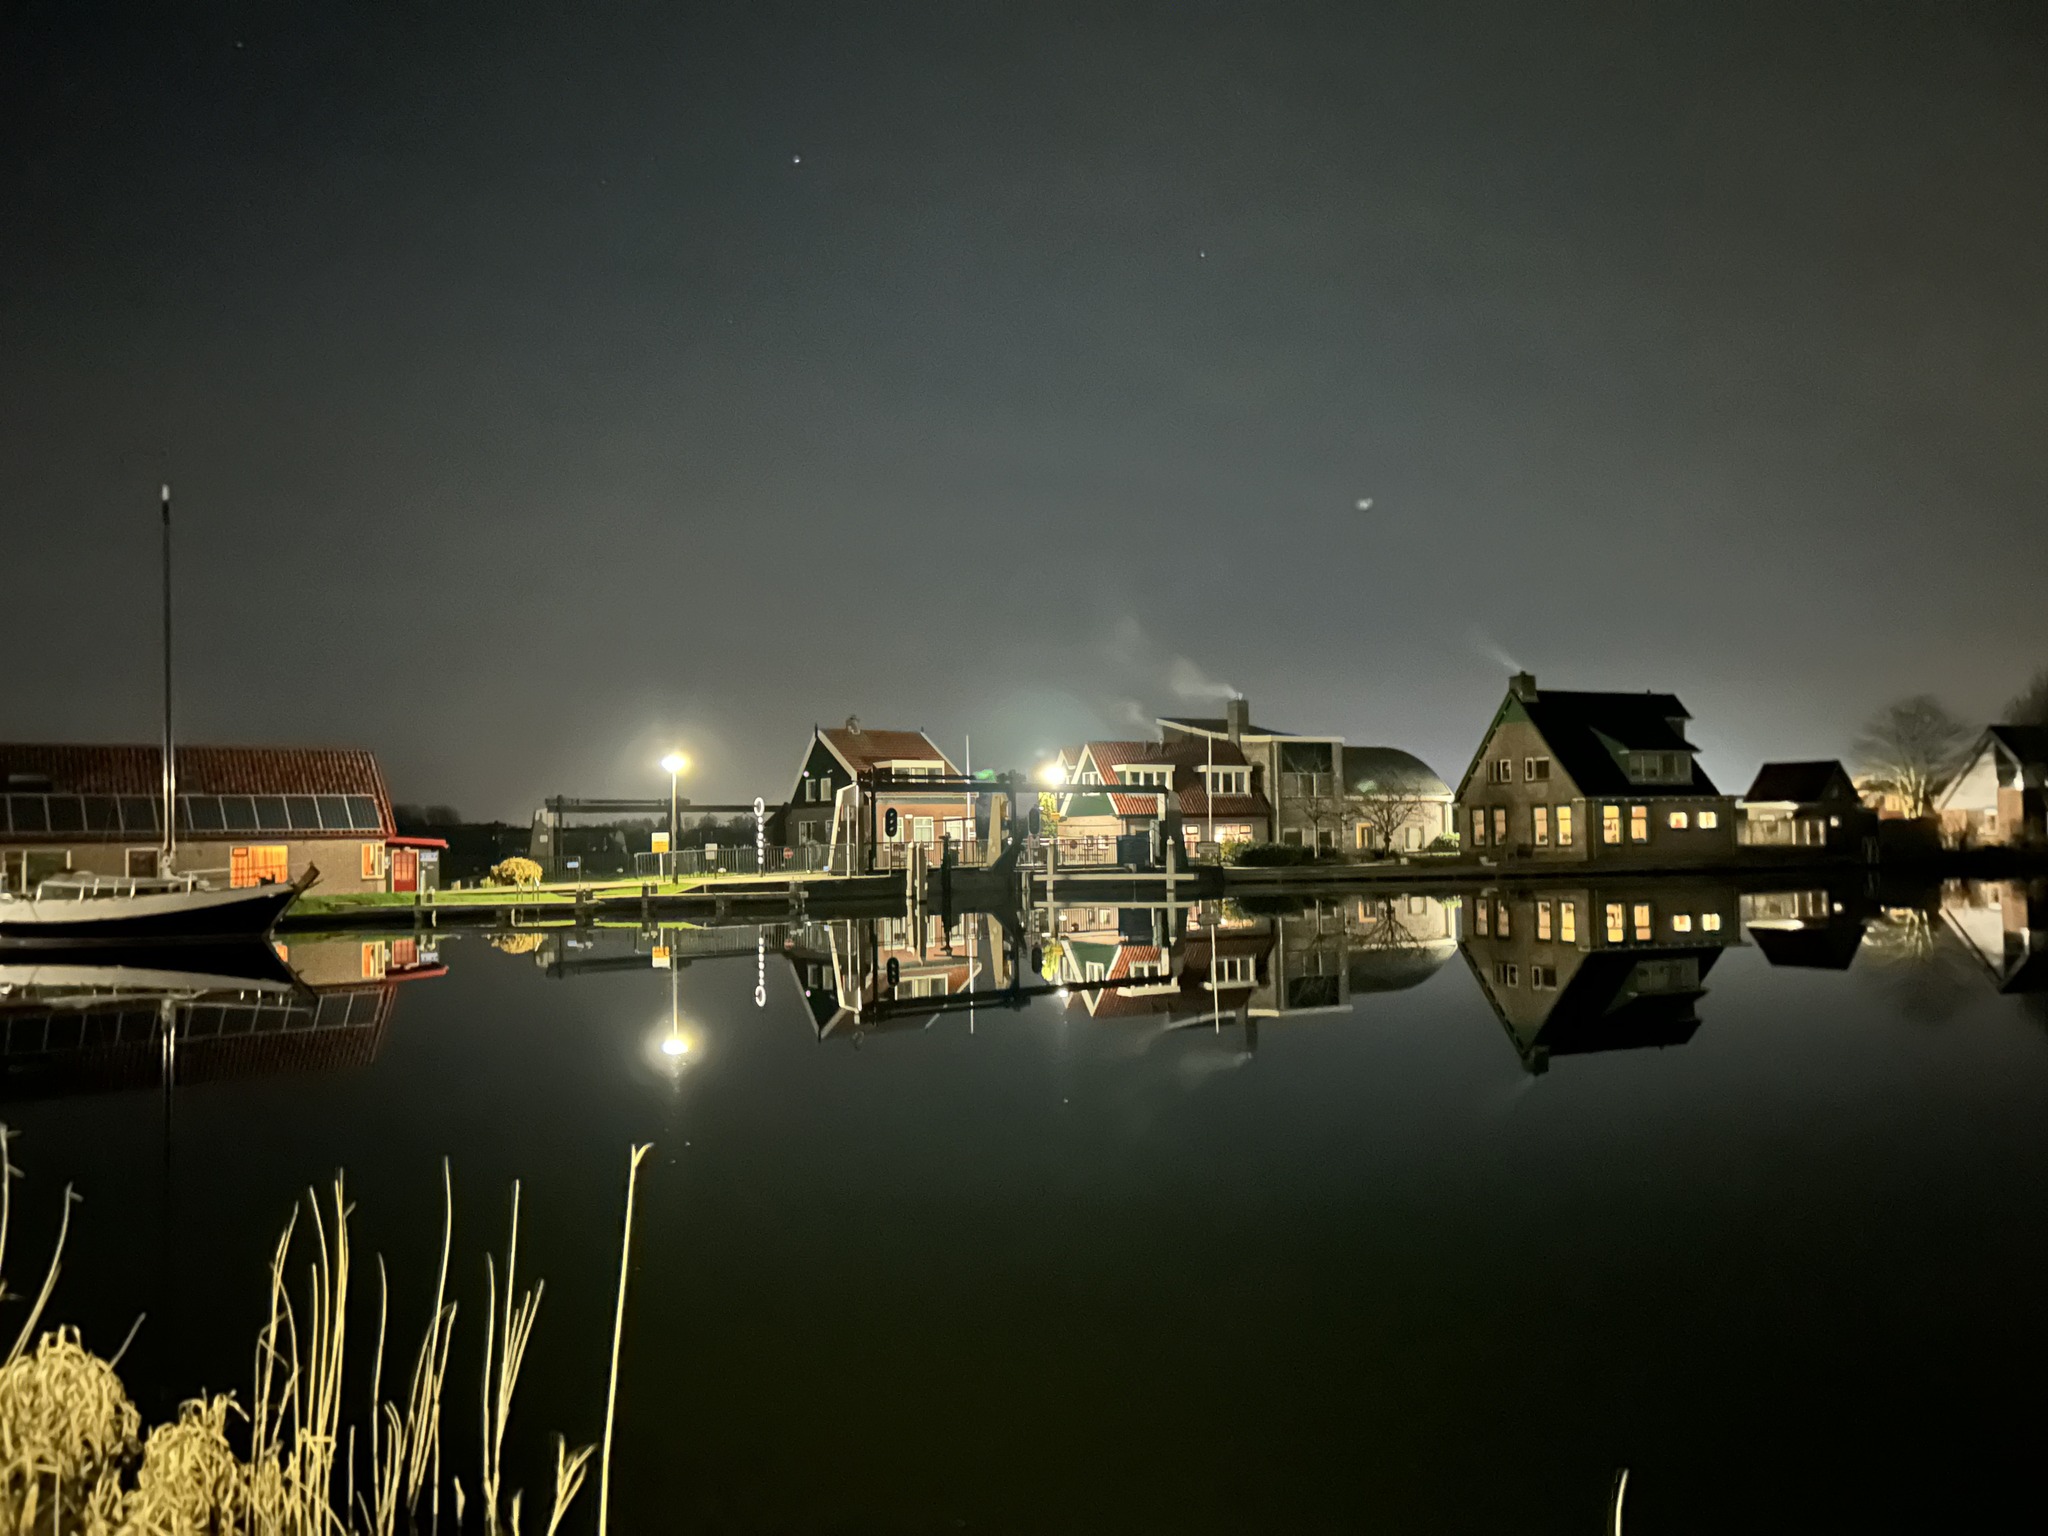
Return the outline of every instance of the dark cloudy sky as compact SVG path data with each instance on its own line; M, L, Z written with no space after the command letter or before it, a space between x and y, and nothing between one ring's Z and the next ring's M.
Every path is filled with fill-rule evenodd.
M660 792L663 747L694 751L699 799L784 793L812 721L923 726L988 766L1243 689L1262 723L1411 746L1454 775L1517 659L1551 684L1679 691L1716 773L1739 788L1761 756L1838 753L1872 705L1926 688L1982 719L2048 654L2048 33L2024 5L1034 4L101 6L0 3L0 585L7 611L0 735L145 740L154 731L154 487L168 473L180 500L181 679L189 738L370 745L400 796L523 818L545 792Z

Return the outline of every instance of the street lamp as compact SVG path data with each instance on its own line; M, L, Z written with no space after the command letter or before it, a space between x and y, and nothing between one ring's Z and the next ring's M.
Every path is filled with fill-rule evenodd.
M663 757L659 765L668 772L671 779L671 799L668 828L669 862L669 873L673 875L675 852L678 834L678 777L691 766L686 755L672 751Z

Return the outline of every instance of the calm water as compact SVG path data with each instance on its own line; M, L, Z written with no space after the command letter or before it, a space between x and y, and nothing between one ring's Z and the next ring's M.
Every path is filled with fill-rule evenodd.
M326 999L294 1020L188 1012L175 1092L160 1091L158 1046L105 1018L43 1051L35 1006L11 1002L7 1119L20 1133L12 1285L31 1289L66 1179L83 1191L55 1309L106 1351L147 1311L125 1370L152 1415L201 1387L246 1389L272 1242L298 1195L344 1168L356 1210L357 1343L368 1349L380 1250L391 1268L395 1348L409 1354L431 1294L444 1154L458 1194L450 1461L470 1484L485 1250L503 1247L510 1181L524 1181L521 1270L548 1285L514 1420L516 1478L539 1500L554 1433L599 1435L627 1147L647 1140L614 1465L616 1529L734 1531L1598 1531L1615 1468L1629 1466L1631 1532L1946 1527L1996 1507L2007 1530L2043 1520L2041 1383L2048 1360L2048 1013L2042 1008L2043 896L1980 886L1915 911L1825 892L1750 893L1666 884L1618 890L1491 892L1263 912L1199 910L1175 952L1154 913L1071 909L1035 947L1071 990L1007 1010L978 1000L1010 977L993 923L939 933L853 922L667 939L687 966L655 969L647 934L468 936L417 946L295 941L291 957ZM962 986L974 972L974 1013L931 1011Z

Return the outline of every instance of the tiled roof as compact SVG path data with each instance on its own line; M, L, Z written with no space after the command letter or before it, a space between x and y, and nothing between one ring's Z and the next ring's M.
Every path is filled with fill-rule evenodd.
M1228 741L1182 739L1164 742L1138 741L1092 741L1085 744L1087 754L1102 773L1121 775L1123 769L1166 765L1175 769L1174 795L1183 817L1266 817L1271 808L1264 794L1256 789L1248 795L1217 795L1213 807L1209 806L1199 772L1206 764L1218 767L1250 767L1249 762L1237 745ZM1109 793L1118 815L1136 817L1157 815L1159 802L1155 793L1118 793L1112 788ZM1076 793L1087 793L1084 785Z
M945 753L921 731L861 729L853 732L842 726L822 729L820 734L836 754L856 773L871 769L885 762L907 760L942 763L950 774L958 772Z
M1229 722L1226 718L1212 717L1159 717L1158 723L1163 726L1180 729L1214 734L1219 736L1227 734ZM1298 733L1281 731L1255 724L1246 724L1243 735L1259 737L1287 737Z
M1836 798L1855 799L1856 790L1841 764L1836 759L1794 762L1772 762L1763 765L1743 798L1751 803L1813 803L1828 798L1830 789L1836 790Z
M373 754L362 750L264 747L180 746L176 749L177 787L180 794L292 795L362 795L374 797L388 823L391 809L387 789ZM153 745L0 744L0 787L37 792L150 796L161 794L161 748Z

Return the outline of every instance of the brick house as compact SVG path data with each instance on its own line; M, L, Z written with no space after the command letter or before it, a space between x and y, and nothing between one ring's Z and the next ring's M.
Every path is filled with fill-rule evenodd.
M1993 725L1987 728L1964 759L1964 764L1940 795L1935 806L1945 841L1957 844L1976 845L2038 844L2048 839L2048 827L2044 827L2044 809L2048 809L2048 726Z
M410 890L431 882L439 841L398 836L385 783L375 758L366 751L292 748L179 746L176 751L176 868L186 872L220 871L236 885L291 881L317 865L323 892ZM162 844L162 752L158 746L0 744L0 865L9 889L22 890L66 870L118 876L157 874Z
M1674 694L1540 691L1532 674L1517 673L1457 789L1458 824L1468 851L1484 856L1542 863L1658 867L1725 860L1736 848L1735 802L1718 791L1696 759L1697 748L1684 735L1690 716Z
M1149 831L1162 815L1161 790L1168 793L1183 822L1186 843L1265 842L1271 837L1272 808L1245 753L1232 741L1181 736L1161 741L1091 741L1062 752L1059 761L1069 783L1060 800L1062 842L1102 843L1123 834Z

